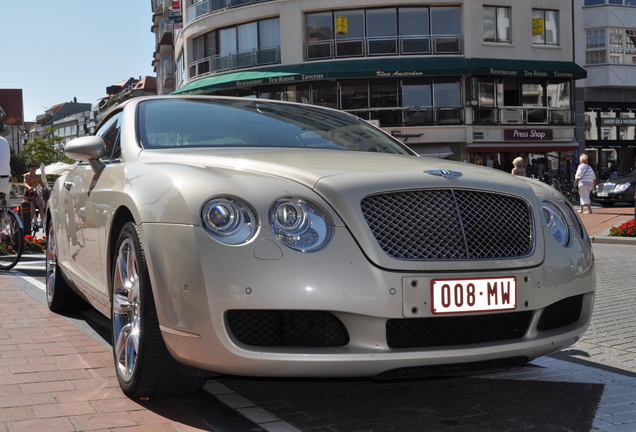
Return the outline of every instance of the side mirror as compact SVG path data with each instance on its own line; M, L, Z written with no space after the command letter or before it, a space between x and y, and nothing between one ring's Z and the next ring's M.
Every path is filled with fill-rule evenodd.
M102 137L96 136L87 136L70 140L65 146L65 152L66 156L72 159L83 161L89 161L94 172L97 173L105 166L100 160L104 155L105 157L107 151L105 143Z

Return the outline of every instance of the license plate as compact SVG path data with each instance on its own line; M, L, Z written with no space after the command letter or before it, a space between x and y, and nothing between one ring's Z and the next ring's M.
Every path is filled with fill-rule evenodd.
M606 192L598 192L597 195L599 197L607 197L608 195L608 193Z
M446 279L435 279L431 281L431 301L433 314L449 314L512 310L516 309L516 277L496 277L492 278Z

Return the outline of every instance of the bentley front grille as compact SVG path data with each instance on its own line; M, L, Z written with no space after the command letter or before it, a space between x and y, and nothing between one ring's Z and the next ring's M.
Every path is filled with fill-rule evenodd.
M497 193L456 189L435 189L387 193L365 197L361 203L362 211L375 238L383 250L392 258L410 260L464 260L518 258L528 256L532 253L534 246L533 220L529 204L521 198Z

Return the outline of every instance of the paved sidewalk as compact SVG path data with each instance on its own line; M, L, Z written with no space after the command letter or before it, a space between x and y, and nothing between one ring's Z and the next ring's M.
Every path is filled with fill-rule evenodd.
M127 398L120 389L116 378L111 351L83 332L64 317L49 311L47 307L21 289L4 276L0 276L0 430L9 432L34 431L58 432L75 431L125 431L129 432L210 431L203 423L186 411L171 398L162 397L136 401Z
M610 228L618 226L627 220L634 218L634 207L630 206L614 206L609 208L597 207L593 207L592 214L579 214L587 230L590 237L607 236L609 233Z

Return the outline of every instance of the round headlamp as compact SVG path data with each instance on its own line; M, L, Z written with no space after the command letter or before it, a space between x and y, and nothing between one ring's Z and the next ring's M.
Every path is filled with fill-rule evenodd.
M305 200L297 198L286 198L276 201L270 210L271 230L278 240L290 248L304 252L316 251L321 248L330 240L332 233L332 223L328 215L317 206Z
M553 236L562 246L566 246L569 241L569 230L565 218L559 209L553 204L545 201L542 206L542 211L544 219L549 230Z
M248 206L236 200L225 198L217 198L207 202L202 211L202 219L203 225L208 233L217 240L223 243L231 245L235 245L244 243L251 239L255 233L257 228L256 219L253 213Z

